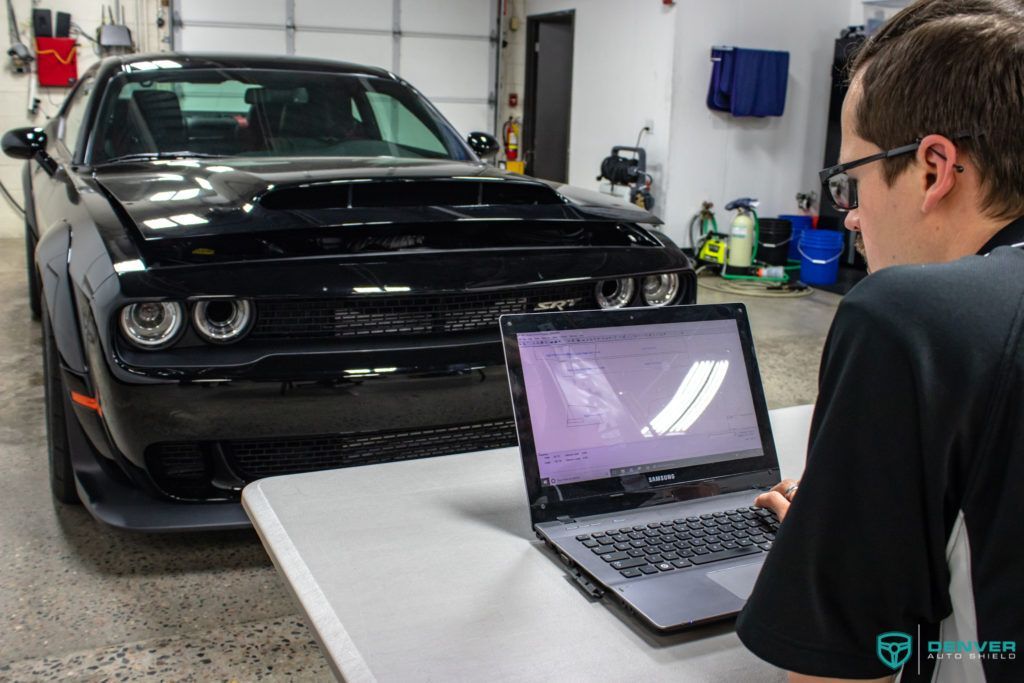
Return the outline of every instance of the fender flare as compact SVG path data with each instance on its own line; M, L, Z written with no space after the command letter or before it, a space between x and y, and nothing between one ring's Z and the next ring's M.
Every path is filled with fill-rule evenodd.
M51 324L59 354L66 369L85 377L87 371L77 319L74 289L69 270L70 252L72 245L72 227L65 221L60 221L45 231L39 240L36 250L36 263L41 277L42 299Z
M31 162L26 162L23 168L22 175L22 184L24 201L25 221L37 241L39 238L39 231L35 211L35 205L34 196L32 190L31 167Z

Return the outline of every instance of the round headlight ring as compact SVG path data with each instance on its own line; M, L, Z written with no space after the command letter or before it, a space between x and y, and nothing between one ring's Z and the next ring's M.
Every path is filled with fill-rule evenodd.
M678 295L680 283L678 273L667 273L666 274L654 275L643 278L641 289L641 293L644 303L648 306L663 306L672 303Z
M120 327L122 333L130 343L140 348L151 350L167 347L175 341L183 329L185 317L183 308L179 302L171 301L167 302L145 302L130 304L121 309L120 317Z
M192 316L193 323L199 336L208 342L218 344L234 343L244 337L251 327L254 319L252 303L247 299L224 298L198 301L194 306Z
M614 280L605 280L597 283L595 287L595 297L601 309L616 309L626 307L633 299L636 288L635 281L631 278L622 278Z

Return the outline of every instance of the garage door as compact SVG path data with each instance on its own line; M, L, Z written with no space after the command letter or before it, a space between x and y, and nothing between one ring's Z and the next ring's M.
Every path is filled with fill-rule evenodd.
M174 0L174 49L183 52L233 52L294 55L334 59L386 68L409 81L433 102L462 134L477 130L496 132L497 29L499 0L261 0Z

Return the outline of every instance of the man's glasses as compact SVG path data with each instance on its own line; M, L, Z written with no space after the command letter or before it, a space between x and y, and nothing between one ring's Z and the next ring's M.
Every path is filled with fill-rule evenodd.
M830 198L832 206L838 211L845 212L858 208L857 180L848 174L848 170L883 159L887 159L914 152L918 149L923 138L918 138L915 142L821 170L819 175L824 191ZM973 137L973 133L960 133L951 137L952 140ZM958 165L957 170L962 172L962 166Z

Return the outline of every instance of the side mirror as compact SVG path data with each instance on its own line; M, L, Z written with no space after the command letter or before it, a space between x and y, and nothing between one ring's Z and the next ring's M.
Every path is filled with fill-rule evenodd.
M0 146L5 154L13 158L27 160L35 158L49 175L53 175L57 168L57 164L46 152L47 137L43 129L26 127L11 130L6 132L0 141Z
M40 151L45 151L47 138L45 132L40 128L32 128L28 127L9 130L4 134L0 143L4 154L13 158L27 160L32 159Z
M472 132L467 136L467 141L477 156L482 157L487 157L492 155L499 151L500 147L496 138L488 133L482 132Z

